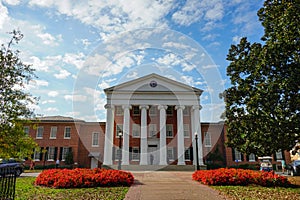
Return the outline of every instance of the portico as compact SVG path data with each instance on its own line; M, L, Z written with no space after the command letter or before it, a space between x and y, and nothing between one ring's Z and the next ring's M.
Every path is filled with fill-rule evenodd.
M123 131L122 146L122 165L165 165L172 164L183 165L196 163L193 157L198 150L199 160L199 164L203 165L202 142L200 120L200 97L202 90L178 82L156 74L152 74L111 87L104 90L107 97L107 103L105 107L107 112L104 153L104 165L113 165L118 156L118 142L117 131ZM199 148L195 149L195 133L198 133L198 140Z

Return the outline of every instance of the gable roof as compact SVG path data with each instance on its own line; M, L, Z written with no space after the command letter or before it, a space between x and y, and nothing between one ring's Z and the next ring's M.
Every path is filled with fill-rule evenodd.
M118 90L122 90L122 88L126 88L128 86L132 85L136 85L146 80L150 80L155 79L160 80L171 85L174 85L178 87L183 88L192 92L194 92L199 95L201 95L203 91L204 90L199 89L195 87L192 87L186 84L173 80L157 74L156 73L152 73L152 74L147 75L130 81L122 83L118 85L114 86L104 89L104 91L106 94L113 91Z

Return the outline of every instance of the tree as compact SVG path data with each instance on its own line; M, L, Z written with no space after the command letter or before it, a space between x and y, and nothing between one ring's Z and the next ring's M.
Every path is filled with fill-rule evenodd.
M19 51L12 51L12 45L16 44L23 38L23 34L19 31L14 30L9 34L12 34L12 38L8 43L6 47L3 43L1 46L0 53L0 157L25 157L32 154L32 149L36 147L36 144L33 139L26 135L23 128L23 119L29 118L33 115L33 111L28 108L28 104L35 104L37 99L30 94L23 91L26 84L35 77L34 72L30 65L23 64L18 55Z
M300 48L300 31L299 27L300 21L300 0L266 0L263 7L258 12L259 19L264 27L264 34L261 39L263 43L249 43L246 38L242 38L239 44L235 45L231 45L227 59L231 62L227 68L227 74L230 78L232 86L223 93L226 105L226 121L228 125L228 146L235 148L244 153L254 153L257 155L269 155L280 150L290 150L300 138Z

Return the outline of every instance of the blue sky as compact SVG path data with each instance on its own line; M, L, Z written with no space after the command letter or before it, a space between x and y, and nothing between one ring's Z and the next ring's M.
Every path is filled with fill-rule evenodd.
M183 0L179 1L161 0L141 0L137 1L127 0L122 1L112 0L107 1L97 0L84 1L36 0L23 1L19 0L1 0L0 5L0 43L7 43L9 39L8 32L14 29L20 29L24 35L23 40L15 47L21 51L20 56L25 63L32 64L39 78L32 81L25 89L40 98L39 105L29 105L37 113L45 116L52 115L70 116L88 121L105 121L105 96L102 89L152 73L156 73L181 82L204 90L201 99L201 120L207 122L220 120L220 116L224 108L224 103L218 98L218 94L231 85L226 73L227 64L226 57L231 44L236 44L241 37L247 37L252 42L258 42L263 33L263 29L256 14L259 8L263 6L263 0L244 1L240 0ZM88 110L84 105L90 105Z

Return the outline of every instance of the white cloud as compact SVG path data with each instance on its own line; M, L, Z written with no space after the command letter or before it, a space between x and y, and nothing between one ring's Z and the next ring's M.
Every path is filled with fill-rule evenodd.
M44 110L47 114L49 112L54 113L59 111L57 108L53 107L49 107Z
M14 6L19 4L20 2L20 0L4 0L7 4L14 5Z
M135 72L132 72L128 74L127 74L126 78L130 79L134 79L138 78L138 73L134 71Z
M57 35L56 37L48 33L40 33L36 35L41 39L42 39L43 43L44 44L48 46L58 46L60 41L62 41L62 35Z
M232 40L235 44L239 43L242 37L238 36L234 36L232 39Z
M53 97L59 96L57 95L60 94L56 91L49 91L48 94L48 96Z
M4 24L8 19L9 18L8 15L8 11L6 7L2 5L1 1L0 4L0 29L2 29Z
M45 87L49 85L49 82L44 80L30 80L28 85L25 87L29 90L33 89L37 89L41 87Z
M202 20L210 21L214 21L222 19L224 15L222 0L205 0L201 1L197 0L187 0L183 6L172 15L172 20L176 23L184 26L188 26L196 22L198 22Z
M83 53L74 54L72 53L66 53L63 58L63 62L65 62L65 63L74 65L77 69L81 69L83 65L85 56Z
M41 104L47 104L51 103L52 104L57 102L54 100L44 100L46 101L42 101Z
M64 69L61 69L59 72L59 73L53 75L58 79L66 79L69 75L70 77L71 73Z
M65 94L64 99L68 101L81 102L85 102L87 100L87 96L85 95L66 95Z

